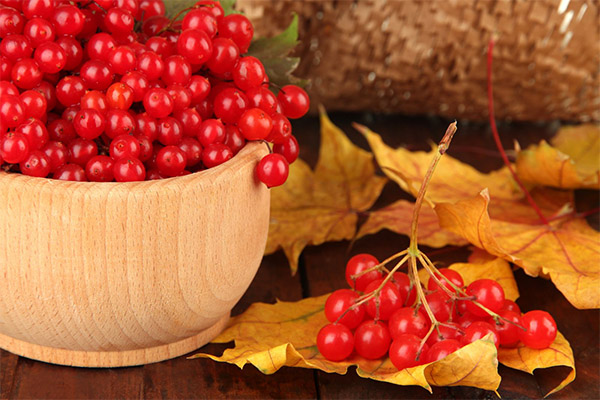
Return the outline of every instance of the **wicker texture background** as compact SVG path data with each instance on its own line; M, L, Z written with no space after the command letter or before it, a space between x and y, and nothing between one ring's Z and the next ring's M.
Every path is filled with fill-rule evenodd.
M296 52L303 59L296 74L313 80L308 88L314 105L321 103L331 110L367 110L416 114L437 114L454 118L487 119L486 70L487 43L494 32L498 35L494 56L494 85L497 118L520 120L557 120L600 121L599 67L600 60L599 3L595 0L402 0L316 1L238 0L238 6L251 18L259 35L274 35L290 23L292 12L299 14L301 44Z

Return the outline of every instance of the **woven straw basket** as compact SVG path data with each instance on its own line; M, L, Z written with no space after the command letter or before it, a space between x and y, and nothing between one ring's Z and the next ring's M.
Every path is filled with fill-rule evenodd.
M299 15L301 44L296 51L302 60L296 75L312 79L309 88L313 104L323 103L329 110L365 110L419 114L433 113L454 118L487 119L486 76L486 55L488 42L494 33L498 35L494 55L494 85L497 117L506 119L525 120L546 120L557 119L581 121L600 120L599 74L600 46L598 1L572 0L403 0L318 1L238 0L238 7L252 19L259 35L274 35L290 23L293 11Z

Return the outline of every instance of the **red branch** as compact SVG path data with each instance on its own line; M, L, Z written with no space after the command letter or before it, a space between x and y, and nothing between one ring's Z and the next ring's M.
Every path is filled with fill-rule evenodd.
M493 59L494 37L489 42L488 46L487 63L487 78L488 100L489 121L495 142L505 164L508 168L514 179L527 198L527 200L531 206L539 216L541 222L548 226L548 221L535 201L514 170L502 145L495 121L493 97L492 71Z

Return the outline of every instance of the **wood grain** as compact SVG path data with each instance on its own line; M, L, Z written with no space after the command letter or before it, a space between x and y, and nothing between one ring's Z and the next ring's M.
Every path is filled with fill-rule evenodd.
M265 145L251 144L228 163L202 173L166 180L131 183L81 183L32 178L15 174L0 173L0 254L0 293L11 293L0 297L0 347L20 355L57 364L96 367L136 365L159 361L184 354L206 343L224 327L230 311L247 289L259 266L267 238L270 191L255 178L255 165L267 151Z

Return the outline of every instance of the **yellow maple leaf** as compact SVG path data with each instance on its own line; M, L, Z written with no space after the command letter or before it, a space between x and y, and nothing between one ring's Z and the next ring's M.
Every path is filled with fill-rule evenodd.
M524 182L566 189L588 188L595 189L600 188L600 127L589 124L562 128L552 140L552 145L543 140L537 145L532 145L528 149L518 152L516 163L516 169L518 174Z
M498 352L498 358L501 363L511 368L517 369L532 374L535 369L552 367L557 366L565 366L571 368L571 370L565 379L545 396L547 396L554 393L562 389L574 380L576 376L575 363L572 350L568 342L559 331L555 340L550 347L540 350L531 349L521 344L515 348L500 348Z
M503 200L512 200L523 196L516 185L509 179L510 173L506 168L486 174L446 154L440 161L427 189L426 198L431 204L443 201L454 201L475 195L484 187L488 187L494 199ZM406 192L416 195L433 155L438 150L412 152L402 147L394 149L386 145L378 134L361 125L355 125L358 130L366 137L379 165L387 176L394 181Z
M297 270L298 257L306 245L317 245L326 242L353 238L356 232L357 214L370 208L379 196L386 182L385 178L376 176L372 154L354 145L339 128L332 123L324 112L321 112L321 140L319 160L314 171L300 159L291 165L288 180L285 185L272 189L270 226L266 254L270 254L280 248L284 250L293 272Z
M369 216L367 220L360 228L357 237L360 238L370 234L376 233L383 229L388 229L396 233L408 235L410 232L413 215L414 203L404 200L400 200L388 206L378 210L368 212ZM434 211L429 205L426 204L421 208L418 227L418 242L424 245L437 248L449 245L461 246L468 243L465 239L453 233L440 228L437 216Z
M522 267L526 273L532 276L544 275L549 277L555 285L575 307L583 309L600 307L600 270L598 266L598 258L600 254L600 233L591 228L584 219L571 216L567 213L562 219L559 213L549 224L514 222L507 218L503 220L491 219L488 210L490 199L488 191L484 189L480 194L453 204L447 203L437 204L435 208L442 227L461 235L474 245L492 254L510 261Z
M265 374L271 374L284 366L318 369L326 372L346 374L350 366L357 366L357 374L362 377L402 385L417 385L431 391L431 385L440 386L472 386L495 391L501 382L497 370L497 352L493 343L487 339L479 340L460 349L442 360L432 363L398 371L388 359L378 360L367 360L355 355L343 362L331 362L322 357L316 348L316 337L320 328L329 323L324 315L324 304L328 295L324 295L295 302L278 302L274 305L255 303L244 313L231 319L227 329L212 342L223 343L235 341L235 347L227 350L220 356L201 353L191 357L209 358L218 361L234 364L241 368L249 362Z
M494 258L493 260L480 263L454 263L447 268L457 271L462 276L465 286L476 280L484 278L488 279L492 279L496 281L503 287L506 298L515 301L519 296L519 292L510 264L502 258ZM419 272L419 277L422 283L427 287L427 283L430 277L426 270L422 269Z

